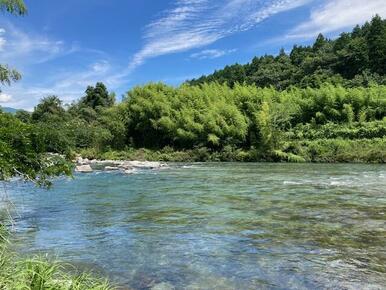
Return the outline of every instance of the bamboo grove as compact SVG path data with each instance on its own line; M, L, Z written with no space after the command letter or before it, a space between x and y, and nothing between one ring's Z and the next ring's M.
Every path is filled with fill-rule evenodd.
M385 162L386 147L386 86L374 85L367 88L360 87L348 88L326 84L318 88L299 88L293 87L280 91L272 87L266 88L259 88L253 85L235 84L232 88L225 84L211 83L194 86L185 84L175 88L162 83L151 83L144 86L136 87L129 91L122 102L114 103L114 94L109 94L105 86L99 82L95 87L89 87L84 97L77 102L65 107L58 97L45 97L32 114L21 110L14 116L4 113L0 115L3 120L1 140L4 144L23 144L17 133L9 134L19 127L31 133L31 139L40 151L64 154L82 153L90 157L114 156L113 152L137 152L141 147L145 155L141 158L183 161L256 161Z

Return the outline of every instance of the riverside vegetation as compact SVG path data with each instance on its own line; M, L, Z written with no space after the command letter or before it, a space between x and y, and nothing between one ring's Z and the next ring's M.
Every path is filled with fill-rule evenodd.
M0 202L0 289L63 289L80 290L93 289L98 290L107 289L111 289L107 281L96 278L89 274L85 273L79 273L70 267L64 267L64 265L58 262L45 257L36 256L31 258L22 258L12 251L10 232L12 221L12 217L6 214L11 210L8 208L13 206L7 202L7 196L4 191L5 195L1 197ZM70 163L58 156L47 154L44 146L39 145L42 141L39 137L40 135L34 127L28 126L8 115L4 114L0 114L0 140L0 180L4 181L14 176L20 176L29 181L32 181L40 186L50 186L51 183L48 177L64 174L70 175L72 167Z
M37 257L21 260L9 249L10 245L8 240L9 230L2 224L0 224L0 289L29 289L38 290L42 289L73 290L84 290L88 289L99 290L107 290L112 288L107 281L93 277L92 275L84 273L76 273L77 271L70 266L66 267L58 262L50 260L46 257ZM76 274L69 274L72 272Z
M122 102L116 103L114 94L109 92L103 83L88 87L84 95L79 101L65 105L56 95L43 98L32 113L20 111L13 116L2 114L2 131L12 130L14 136L18 135L14 128L35 132L33 137L40 150L69 155L79 153L89 158L126 159L143 159L173 161L271 161L312 162L386 162L386 85L386 21L376 16L368 23L355 27L351 33L344 33L335 40L329 40L320 35L312 46L295 46L289 55L281 51L278 56L262 56L245 65L233 65L211 75L187 82L176 88L162 83L152 83L131 89L123 98ZM3 143L16 142L3 132Z
M13 144L31 146L45 152L64 154L69 156L79 153L86 158L119 159L140 159L170 161L263 161L320 162L367 162L382 163L386 161L386 86L374 84L368 87L346 88L325 83L317 88L299 88L293 87L280 91L272 87L260 88L253 85L235 84L232 88L225 84L211 83L196 86L184 85L173 87L160 83L150 84L132 89L121 103L114 104L112 95L108 93L104 85L99 83L94 87L88 88L85 96L80 101L65 108L59 98L53 96L44 98L31 114L22 111L13 116L1 113L3 146L9 146L6 150L12 157ZM10 161L3 161L5 171ZM23 140L28 135L32 141ZM17 159L8 157L18 163Z
M103 290L112 288L107 281L99 279L85 273L80 273L74 269L70 270L62 264L44 257L22 258L10 249L10 226L12 218L9 214L9 207L5 185L4 194L0 200L0 289L27 289L40 290L44 289L83 290L91 289ZM16 176L21 177L40 186L50 186L49 177L64 174L70 175L72 167L70 163L56 155L48 154L46 142L37 125L26 124L9 114L2 113L0 109L0 181L4 181ZM22 0L0 0L0 12L4 11L16 15L23 15L28 11ZM20 79L21 75L14 69L5 64L0 64L0 84L7 85Z

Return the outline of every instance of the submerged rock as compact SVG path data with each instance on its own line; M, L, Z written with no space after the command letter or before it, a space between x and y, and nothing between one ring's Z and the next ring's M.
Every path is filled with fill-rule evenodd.
M116 171L121 169L119 167L111 166L107 166L103 169L106 171Z
M132 168L131 169L127 169L123 172L126 174L133 174L136 170Z
M78 165L80 166L76 166L75 171L77 172L84 173L88 173L93 172L93 170L90 165Z
M123 163L122 163L118 165L118 167L124 170L128 170L133 169L130 165Z

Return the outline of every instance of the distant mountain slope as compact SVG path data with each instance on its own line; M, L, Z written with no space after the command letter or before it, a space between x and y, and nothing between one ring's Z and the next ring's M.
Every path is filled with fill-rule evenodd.
M4 107L0 106L0 110L4 111L2 112L10 113L14 114L15 113L19 110L14 108L8 107Z
M379 16L375 16L370 22L366 22L363 26L356 26L351 33L343 33L335 40L326 39L321 33L317 38L314 44L310 46L294 46L292 50L288 55L282 48L278 56L268 55L256 57L249 63L244 65L238 64L227 66L223 69L216 71L212 74L188 81L188 83L194 85L211 82L226 83L231 86L237 83L253 84L259 87L266 87L273 86L277 89L282 90L291 86L306 87L318 87L325 82L348 87L367 86L372 83L386 84L386 21Z

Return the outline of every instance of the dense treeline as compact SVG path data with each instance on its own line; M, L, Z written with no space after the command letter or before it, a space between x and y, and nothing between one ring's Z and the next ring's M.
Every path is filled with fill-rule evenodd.
M278 56L267 55L260 57L256 57L249 63L244 65L236 64L217 71L210 75L189 81L189 83L195 85L214 81L232 86L236 83L242 83L253 84L259 87L273 86L282 91L290 86L305 87L318 87L326 82L347 87L366 86L373 84L386 84L386 21L376 15L371 21L366 23L362 26L356 26L351 33L342 33L339 38L332 40L325 38L321 33L312 46L299 46L295 45L288 55L282 49Z
M64 154L80 152L91 157L106 156L119 158L110 151L121 151L130 152L123 157L174 160L228 160L251 161L265 160L278 161L321 161L325 162L348 161L386 162L386 86L374 85L367 88L348 88L326 84L318 88L297 88L293 87L283 90L236 84L232 88L225 84L212 83L195 86L184 84L177 88L160 83L153 83L130 90L121 103L115 103L115 98L102 83L97 83L95 87L86 88L85 96L75 103L65 106L57 96L45 97L35 108L34 112L19 111L14 117L7 115L8 119L13 118L15 123L33 127L38 133L40 147L49 152ZM135 149L146 148L139 156Z

